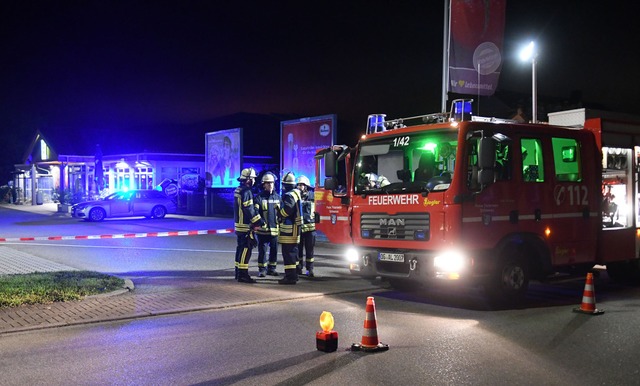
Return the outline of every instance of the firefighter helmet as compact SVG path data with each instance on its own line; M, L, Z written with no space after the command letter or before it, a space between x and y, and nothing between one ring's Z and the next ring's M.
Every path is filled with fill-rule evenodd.
M266 183L270 182L271 183L275 183L275 178L273 174L269 172L265 174L264 174L261 181L263 184Z
M303 175L301 175L297 180L297 185L301 185L299 184L306 185L308 189L309 188L311 187L309 178Z
M242 181L253 178L254 180L257 176L255 171L256 170L251 167L250 168L246 168L242 170L240 176L237 180L240 181Z
M380 188L387 186L391 184L389 180L385 177L381 175L378 178L378 183Z
M283 178L282 180L282 184L285 185L292 185L292 186L296 184L295 177L293 173L292 172L288 172Z
M368 173L364 175L365 180L368 184L368 185L372 187L375 186L378 180L378 176L374 173Z

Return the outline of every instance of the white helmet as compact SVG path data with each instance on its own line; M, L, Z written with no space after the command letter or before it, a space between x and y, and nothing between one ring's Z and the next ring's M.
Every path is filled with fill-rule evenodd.
M309 188L311 188L310 181L306 176L302 175L297 179L297 185L303 184L304 185L305 185Z
M283 178L282 180L282 184L287 185L295 185L295 177L293 173L292 172L288 172Z
M364 175L364 176L368 183L373 186L374 185L376 184L378 180L378 176L374 173L368 173Z
M391 184L389 180L385 177L381 175L378 178L378 183L379 187L384 187Z
M255 171L251 166L250 168L246 168L242 170L240 176L237 180L239 181L243 181L252 178L256 178L257 176Z
M275 178L273 174L269 172L269 173L264 174L261 181L263 184L268 182L275 183Z

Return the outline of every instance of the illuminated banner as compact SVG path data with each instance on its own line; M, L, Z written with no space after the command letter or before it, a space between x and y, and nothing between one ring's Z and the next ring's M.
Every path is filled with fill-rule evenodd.
M313 187L315 184L315 164L314 157L317 150L332 146L335 140L335 125L336 119L335 115L322 116L281 122L281 155L280 159L283 170L292 171L296 177L303 175L308 177Z
M233 187L238 186L238 178L241 170L242 138L242 128L232 129L207 133L205 135L206 156L205 165L205 186L214 188Z
M451 0L451 37L449 63L449 91L462 94L485 95L493 95L497 86L502 63L502 52L505 21L505 6L506 0Z

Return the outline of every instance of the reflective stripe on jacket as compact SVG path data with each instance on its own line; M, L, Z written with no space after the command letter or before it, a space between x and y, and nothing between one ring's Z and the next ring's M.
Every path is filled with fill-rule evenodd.
M234 194L234 228L236 232L250 232L250 225L262 225L262 219L255 209L253 202L253 195L250 188L244 185L235 189Z
M259 214L264 221L264 225L257 229L255 232L261 235L265 235L278 236L279 232L278 216L278 212L282 205L282 201L280 195L274 191L270 193L264 190L255 196L255 206Z
M300 229L302 224L301 209L301 192L297 189L294 188L284 194L282 198L283 205L280 211L280 215L282 219L279 229L279 234L278 241L282 244L298 244L300 239Z
M310 232L315 230L315 222L314 220L315 204L313 200L314 199L302 200L302 215L303 223L301 229L303 233Z

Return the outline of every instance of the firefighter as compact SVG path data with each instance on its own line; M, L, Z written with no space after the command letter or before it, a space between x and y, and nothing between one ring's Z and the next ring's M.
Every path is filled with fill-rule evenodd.
M313 195L311 191L310 181L306 176L302 175L297 179L297 188L301 193L302 205L301 203L302 215L302 223L300 237L300 242L298 246L298 261L297 272L300 276L302 273L303 265L306 265L306 276L310 277L314 277L313 265L314 261L314 249L316 237L315 224L315 205ZM303 262L303 257L306 252L306 257Z
M235 259L236 281L244 283L255 283L256 281L248 274L250 256L255 243L255 229L263 225L263 221L255 209L253 201L253 195L251 189L255 182L256 174L254 168L244 168L237 180L241 182L234 192L234 226L237 239L237 245Z
M301 194L299 190L295 188L296 183L294 174L290 171L282 178L283 189L282 206L279 212L281 220L279 228L279 234L278 241L281 245L282 252L284 263L285 277L277 282L283 284L292 285L296 284L298 277L296 266L298 253L298 245L300 241L300 228L302 223L301 210Z
M257 229L256 232L258 239L258 257L259 277L265 277L265 275L278 276L276 270L277 258L278 236L279 229L278 220L278 212L282 206L281 196L274 190L276 177L272 173L268 172L262 176L262 190L255 197L255 206L264 223L264 225ZM267 249L268 250L268 264L266 260Z

